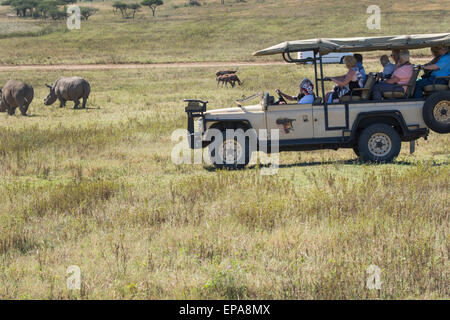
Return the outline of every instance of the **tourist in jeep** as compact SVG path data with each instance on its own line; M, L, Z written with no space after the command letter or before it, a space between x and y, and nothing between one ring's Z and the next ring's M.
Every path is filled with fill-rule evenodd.
M358 68L357 67L357 60L352 56L347 56L344 58L344 62L348 70L347 74L342 76L332 77L325 77L324 81L325 80L332 81L336 83L336 87L332 91L327 93L326 98L329 103L334 102L338 102L340 97L347 95L351 95L351 91L357 88L361 88L364 86L363 81L363 77ZM361 95L361 91L355 91L352 96L357 96Z
M396 69L399 64L400 54L400 50L398 49L393 49L391 53L391 57L394 61L394 62L395 67Z
M388 79L390 79L395 69L395 65L391 63L388 56L386 55L382 55L380 58L380 62L383 67L383 71L381 73L381 77L383 80Z
M423 70L430 70L431 72L430 76L424 79L418 80L416 84L416 88L414 94L414 98L422 98L423 94L422 90L425 86L433 84L447 84L449 79L439 79L436 77L445 77L450 76L450 57L449 48L444 46L436 46L434 48L439 57L434 64L429 64L422 66Z
M356 60L357 61L356 66L361 74L363 79L363 83L365 84L367 77L365 69L363 65L363 57L361 54L357 54L357 53L353 55Z
M373 88L373 100L382 100L383 92L406 92L408 83L410 79L413 74L414 69L413 65L409 62L410 58L409 50L401 50L399 54L399 59L398 64L391 78L383 82L375 84Z
M314 90L314 86L312 82L308 79L306 78L301 81L301 82L299 86L300 91L299 95L295 96L291 96L284 93L279 89L276 89L276 93L282 98L286 99L290 101L297 101L298 104L311 104L313 103L315 99ZM286 104L286 101L281 100L278 104Z
M425 66L435 64L438 62L441 55L439 51L439 47L438 46L434 46L430 48L433 56L433 59L429 62L424 65ZM430 77L433 70L424 70L424 72L421 77L423 79L428 78Z

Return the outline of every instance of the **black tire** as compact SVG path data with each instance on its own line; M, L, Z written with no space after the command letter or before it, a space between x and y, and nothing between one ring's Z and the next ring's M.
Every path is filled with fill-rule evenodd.
M427 98L423 107L423 117L426 124L429 128L435 132L440 133L450 133L450 91L441 91L433 94Z
M401 149L401 140L399 135L396 130L389 125L381 123L374 124L364 129L359 137L358 143L358 147L360 154L360 159L365 162L390 162L397 157Z
M216 146L213 142L208 146L211 163L218 169L242 169L247 166L250 160L252 153L250 146L249 139L244 139L244 145L242 145L242 140L235 138L233 139L235 146L234 151L237 156L234 159L234 163L227 163L223 156L224 150L216 156ZM233 143L226 139L226 132L224 129L222 132L222 137L223 141L222 145L229 143Z
M359 157L360 155L359 149L358 145L354 145L356 146L353 146L353 150L355 154Z

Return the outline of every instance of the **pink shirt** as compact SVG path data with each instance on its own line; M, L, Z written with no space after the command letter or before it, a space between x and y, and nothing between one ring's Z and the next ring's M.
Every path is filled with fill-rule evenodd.
M407 85L413 73L414 68L412 64L407 64L400 67L396 68L394 72L392 77L396 77L400 79L397 84L402 85ZM407 86L403 86L405 93L407 89Z

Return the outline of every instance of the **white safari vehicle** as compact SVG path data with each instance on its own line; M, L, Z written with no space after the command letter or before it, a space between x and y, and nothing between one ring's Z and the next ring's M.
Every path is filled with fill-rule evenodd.
M325 63L330 63L330 64L334 63L343 64L345 56L353 56L353 52L331 52L321 57L323 58L322 59L322 63L327 64ZM298 52L297 57L300 60L305 61L306 64L313 64L314 58L314 52L312 51L307 51L303 52L302 51Z
M436 132L445 134L450 132L450 85L435 84L424 88L425 99L412 99L420 69L415 66L413 75L405 93L400 92L385 92L383 101L370 101L371 91L376 80L374 74L369 75L360 96L346 96L337 103L326 103L325 98L323 56L331 52L360 52L381 50L426 48L436 45L450 46L450 33L436 34L358 38L302 40L282 43L253 54L257 56L280 54L287 63L300 63L305 62L291 57L292 52L313 51L316 98L312 104L275 104L273 95L262 94L260 104L245 106L240 100L237 107L212 110L207 111L207 102L199 100L185 100L189 103L185 110L188 116L189 143L191 148L209 148L213 164L218 167L242 167L248 164L252 152L263 148L265 152L271 153L273 140L271 136L271 129L279 129L277 151L294 151L326 149L352 148L362 161L383 162L390 162L399 154L402 141L410 141L413 150L414 141L422 137L426 139L430 129ZM248 143L248 139L235 139L226 134L227 129L240 129L255 132L257 145ZM220 147L211 148L213 139L207 135L212 128L222 133ZM230 152L233 156L233 161L229 161ZM197 118L197 127L193 124Z

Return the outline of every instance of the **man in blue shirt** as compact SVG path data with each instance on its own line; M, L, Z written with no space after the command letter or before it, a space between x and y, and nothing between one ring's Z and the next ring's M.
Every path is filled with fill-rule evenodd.
M380 62L383 67L382 75L382 79L390 79L395 70L395 65L391 63L388 56L386 55L382 55L380 58Z
M356 60L357 61L356 66L361 74L362 76L363 84L365 84L367 76L365 70L363 66L363 56L360 54L355 54L353 55Z
M437 46L433 47L440 55L439 60L434 64L427 65L423 66L423 70L432 70L431 76L427 78L417 81L414 96L414 98L421 98L424 96L422 91L423 87L434 83L437 84L447 84L449 79L436 79L436 77L450 76L450 57L449 48L444 46Z

